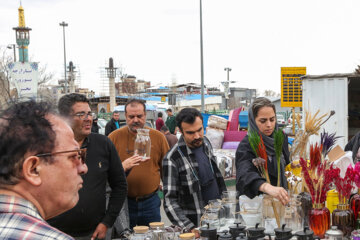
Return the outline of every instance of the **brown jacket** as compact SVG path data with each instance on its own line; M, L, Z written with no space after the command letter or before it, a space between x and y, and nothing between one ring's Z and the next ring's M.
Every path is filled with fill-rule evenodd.
M170 149L175 145L178 141L177 137L173 134L172 135L169 131L167 134L165 134L166 139L169 145Z

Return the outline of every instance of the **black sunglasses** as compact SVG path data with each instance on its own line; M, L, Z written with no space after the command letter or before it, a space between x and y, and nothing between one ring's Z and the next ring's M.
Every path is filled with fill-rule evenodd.
M80 149L72 150L56 152L50 153L46 153L34 155L37 157L41 157L52 156L58 154L66 153L77 152L78 154L78 158L82 164L84 164L86 160L86 154L87 148L82 148Z

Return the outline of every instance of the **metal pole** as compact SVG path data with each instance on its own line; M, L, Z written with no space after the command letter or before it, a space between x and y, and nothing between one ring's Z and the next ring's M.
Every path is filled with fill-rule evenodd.
M202 26L202 0L200 0L200 40L201 62L201 112L205 113L204 112L204 78L203 61L203 43Z
M13 48L14 56L14 62L16 62L16 45L14 44L12 44Z
M8 49L13 48L14 56L14 62L16 62L16 45L14 44L9 44L7 47Z
M68 87L67 84L66 63L66 51L65 36L65 27L69 25L63 21L63 22L59 25L63 27L63 35L64 51L64 69L65 85L65 93L66 95L68 91L67 90Z

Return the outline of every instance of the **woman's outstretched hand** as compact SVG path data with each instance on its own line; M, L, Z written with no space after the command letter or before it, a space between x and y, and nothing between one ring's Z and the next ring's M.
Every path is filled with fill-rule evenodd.
M288 193L283 187L276 187L266 182L267 183L263 183L260 187L259 190L270 195L271 196L277 199L284 205L286 205L290 200Z

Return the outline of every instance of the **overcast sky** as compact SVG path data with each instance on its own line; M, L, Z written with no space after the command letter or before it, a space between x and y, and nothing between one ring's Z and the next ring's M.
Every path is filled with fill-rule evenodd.
M178 83L194 82L200 84L200 59L199 0L104 0L100 1L80 0L21 0L25 11L26 26L32 28L29 49L30 58L43 64L58 77L63 76L63 41L62 28L58 24L65 20L69 25L66 29L66 40L67 60L72 61L79 66L81 77L81 87L87 87L96 91L100 91L100 69L104 67L109 57L113 57L116 66L123 68L123 73L133 75L140 79L151 81L153 85L161 83L168 84L175 78ZM280 93L280 68L288 66L306 66L308 74L345 73L353 71L360 62L360 0L254 0L250 1L238 0L203 0L204 79L206 85L216 86L227 78L223 67L231 67L230 79L237 82L234 86L261 89L270 89ZM15 42L15 34L12 28L18 25L18 14L19 0L0 0L0 47Z

